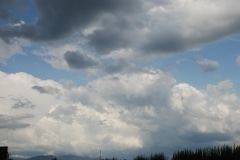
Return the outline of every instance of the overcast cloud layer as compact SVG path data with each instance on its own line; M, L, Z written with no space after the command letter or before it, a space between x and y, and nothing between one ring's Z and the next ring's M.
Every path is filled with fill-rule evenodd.
M0 0L0 67L5 69L0 70L0 144L9 146L14 153L22 155L45 154L83 154L97 157L100 149L108 156L115 155L131 158L137 153L142 151L147 153L162 152L170 153L180 148L226 144L240 144L240 110L239 106L240 102L239 92L236 88L240 82L236 77L237 73L228 72L224 75L218 74L211 76L222 68L229 67L217 59L200 55L193 56L187 60L177 56L191 51L200 53L202 47L218 42L229 37L240 33L240 13L238 0L92 0ZM185 74L190 81L196 77L197 83L201 84L202 88L186 82L180 76L176 77L171 72L182 74L181 65L190 62L202 72L194 73L194 67L186 67ZM180 66L175 70L162 67L160 61L172 56L176 56L174 64ZM239 53L235 53L229 66L240 69L240 58ZM64 80L52 80L61 74ZM13 68L20 68L17 72ZM75 75L75 79L68 75ZM239 39L234 41L239 44ZM204 78L206 83L201 83Z

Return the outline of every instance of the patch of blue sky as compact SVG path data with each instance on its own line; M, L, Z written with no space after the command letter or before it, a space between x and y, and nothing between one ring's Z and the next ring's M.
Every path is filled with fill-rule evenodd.
M240 54L240 35L236 35L238 36L233 36L204 46L198 50L189 51L184 53L180 53L166 58L157 59L153 62L151 64L154 68L158 68L166 70L170 72L177 81L177 83L187 83L199 89L205 89L208 84L216 84L222 81L229 80L233 83L236 93L240 94L240 78L239 74L240 68L238 65L237 67L236 59ZM199 58L215 61L219 63L219 68L213 71L205 72L198 66L194 60L194 59Z
M87 82L85 76L86 75L82 72L73 71L59 70L54 68L36 55L32 54L28 54L24 55L16 55L7 60L7 64L0 64L0 70L7 73L13 73L24 72L38 78L45 80L50 79L59 82L63 80L69 80L73 81L74 84L79 85L85 85Z

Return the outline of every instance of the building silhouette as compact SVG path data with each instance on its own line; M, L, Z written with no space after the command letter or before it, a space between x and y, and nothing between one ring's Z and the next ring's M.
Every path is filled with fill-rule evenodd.
M9 160L9 158L8 147L6 146L0 146L0 160Z

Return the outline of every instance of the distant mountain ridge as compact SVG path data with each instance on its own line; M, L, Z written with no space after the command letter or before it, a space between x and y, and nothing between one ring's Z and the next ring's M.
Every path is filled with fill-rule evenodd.
M58 160L95 160L98 158L93 158L85 156L68 155L57 156L51 155L50 155L40 155L42 156L37 156L25 159L21 158L13 158L13 160L52 160L56 158Z
M42 156L38 156L26 159L27 160L51 160L58 157L51 155L40 155Z
M69 155L62 155L64 156L55 157L59 160L96 160L96 158L86 157L88 156L83 156Z

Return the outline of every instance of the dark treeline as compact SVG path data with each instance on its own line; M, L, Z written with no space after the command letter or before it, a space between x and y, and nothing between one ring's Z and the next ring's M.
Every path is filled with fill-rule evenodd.
M240 160L240 146L236 146L234 145L233 147L226 145L222 145L224 146L212 147L199 148L195 150L193 150L187 149L175 152L176 153L173 153L171 160ZM165 153L157 153L149 156L141 155L139 155L133 158L133 160L166 160L170 159L163 154ZM104 159L107 160L118 160L117 158L113 158L111 159Z
M240 160L240 146L235 146L233 147L225 145L224 146L214 147L209 147L197 149L195 151L187 150L179 151L173 154L172 160Z
M140 155L134 158L134 160L167 160L167 157L163 154L165 153L155 153L157 154L153 154L148 157L146 156Z

